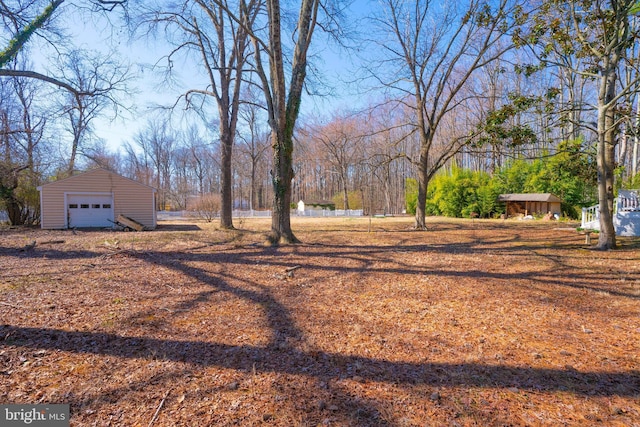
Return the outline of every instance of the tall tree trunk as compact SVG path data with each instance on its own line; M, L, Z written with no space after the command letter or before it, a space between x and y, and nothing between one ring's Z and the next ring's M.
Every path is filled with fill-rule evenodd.
M615 115L613 107L610 103L615 97L616 76L615 67L604 67L600 91L598 98L598 121L597 172L598 195L600 210L600 230L597 248L603 250L616 248L616 239L613 221L614 186L615 148Z
M431 133L424 115L424 102L421 96L417 96L417 105L416 109L420 139L420 151L418 167L418 193L415 220L415 228L418 230L426 230L426 203L427 189L429 181L429 155L431 144ZM416 94L421 93L416 90Z
M638 172L638 167L637 169L638 163L638 147L640 143L638 136L634 136L634 141L632 155L632 177L635 177Z
M314 28L319 4L318 0L302 0L297 28L297 40L295 45L288 93L285 82L284 60L282 44L280 0L266 0L269 24L269 62L270 70L268 78L264 72L259 72L264 85L271 89L267 96L273 153L272 181L274 192L274 197L271 232L269 238L271 244L286 243L299 243L292 231L290 221L290 208L292 193L292 181L294 174L292 164L294 127L299 114L302 92L306 74L307 54ZM256 62L261 59L256 55ZM258 67L262 70L259 62Z
M429 181L428 174L428 146L423 143L420 150L420 157L418 167L418 193L415 220L415 228L418 230L426 230L426 201L428 181Z
M67 167L67 176L72 176L75 166L76 160L79 141L79 136L74 134L74 138L72 143L72 147Z
M636 107L635 130L632 153L632 179L638 172L638 147L640 144L640 137L638 134L640 127L640 99L638 99Z
M8 215L9 221L11 225L24 225L27 217L20 202L16 197L14 191L18 188L19 182L19 174L23 171L28 169L28 166L12 167L8 164L4 165L0 164L0 198L3 202Z
M256 192L256 163L255 159L252 158L251 170L250 177L251 182L250 183L250 205L249 207L252 212L255 208Z
M625 130L620 136L618 143L617 154L616 158L618 159L618 164L625 166L624 167L624 174L623 178L629 177L631 171L626 167L628 163L627 158L629 157L628 152L628 136Z
M300 243L291 230L290 217L292 189L291 182L294 176L292 165L293 142L291 136L288 139L283 136L279 136L276 132L272 132L272 142L274 146L272 180L274 192L274 200L272 216L272 228L270 238L272 244L285 243Z
M26 218L21 204L15 196L14 192L18 185L17 180L11 177L8 185L4 183L0 183L0 198L3 202L8 215L9 223L12 225L24 225Z
M220 146L221 154L221 201L220 224L220 229L234 229L232 218L233 203L232 196L232 159L233 137L225 126L221 133L221 142Z
M85 111L81 97L77 97L73 102L77 103L75 108L72 106L68 113L73 133L73 137L70 156L67 167L67 176L72 176L75 167L78 150L86 126L84 114ZM74 110L77 110L78 117L74 119Z
M348 192L347 172L343 171L341 178L342 183L343 201L343 207L345 211L350 209L349 203Z
M0 124L2 127L0 133L2 144L3 158L4 162L8 165L11 160L11 150L10 137L9 137L11 129L10 128L8 114L5 110L0 110L0 114L2 114Z

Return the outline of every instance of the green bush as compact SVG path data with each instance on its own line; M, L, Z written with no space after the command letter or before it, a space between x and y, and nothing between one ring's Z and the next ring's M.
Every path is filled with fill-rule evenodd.
M415 215L416 211L418 191L418 187L417 180L413 178L407 178L405 184L405 192L406 212L412 215Z
M466 217L477 216L483 218L499 217L504 211L504 206L496 201L500 193L553 193L563 200L562 209L563 215L575 219L580 216L580 207L593 205L596 193L596 177L593 153L584 150L581 140L563 142L557 146L557 154L532 161L516 159L499 169L492 175L482 172L475 172L454 167L448 170L444 170L434 176L428 186L425 213L429 215L442 215L456 217ZM415 214L417 199L417 181L413 179L406 179L406 201L408 213ZM640 173L630 184L640 188Z
M436 175L430 184L430 191L428 192L427 211L431 210L435 214L456 217L490 217L498 208L496 201L499 191L491 181L491 177L487 173L465 170L453 167L450 172Z

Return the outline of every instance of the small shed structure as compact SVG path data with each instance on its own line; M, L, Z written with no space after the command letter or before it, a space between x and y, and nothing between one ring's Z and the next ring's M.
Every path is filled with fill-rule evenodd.
M121 215L131 218L149 229L155 228L157 224L156 217L155 188L151 187L104 169L95 169L80 174L39 186L41 210L41 229L57 229L91 227L112 227L116 218Z
M300 200L297 205L297 210L300 215L303 215L306 210L306 212L310 211L335 210L335 203L331 201L325 200L320 200L316 201L312 200L306 201Z
M560 198L550 193L525 193L521 194L500 194L497 200L506 204L506 217L522 215L543 215L548 213L562 215L561 204L562 202Z

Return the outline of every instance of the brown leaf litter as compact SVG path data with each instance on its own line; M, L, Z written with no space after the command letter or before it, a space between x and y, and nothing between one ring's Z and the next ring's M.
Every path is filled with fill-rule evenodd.
M163 224L154 232L58 231L3 228L0 232L0 399L4 403L70 403L73 426L224 426L238 425L435 426L532 426L640 426L640 239L622 238L619 250L602 252L585 247L584 236L558 223L430 219L429 232L411 231L411 218L375 218L369 231L369 219L294 219L293 227L303 244L271 248L262 245L269 224L264 220L243 219L243 230L221 231L206 223Z

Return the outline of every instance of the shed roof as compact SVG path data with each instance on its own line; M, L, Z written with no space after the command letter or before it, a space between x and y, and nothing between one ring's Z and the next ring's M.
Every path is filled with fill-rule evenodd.
M563 202L560 198L551 193L522 193L518 194L500 194L498 197L498 201L505 202Z
M113 175L143 187L147 187L155 192L156 190L155 188L132 179L123 176L104 168L96 168L65 178L50 182L44 184L38 187L38 191L43 187L63 185L69 181L74 181L78 179L83 179L91 175L98 174Z

